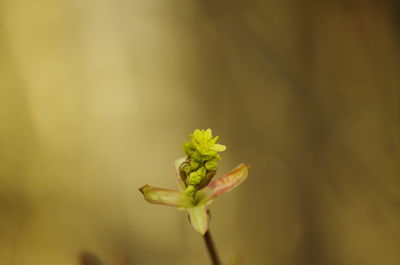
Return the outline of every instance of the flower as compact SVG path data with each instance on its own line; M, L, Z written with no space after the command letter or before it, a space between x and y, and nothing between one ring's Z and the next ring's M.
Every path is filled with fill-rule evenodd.
M193 160L197 165L204 162L221 159L218 153L226 150L226 146L216 143L219 137L217 136L213 138L211 129L203 130L196 129L193 134L190 135L190 142L185 142L183 148L184 146L184 151L188 157L192 157Z
M213 138L211 129L205 130L196 130L190 136L190 142L184 144L184 150L187 156L176 160L174 164L175 173L179 191L154 187L146 184L139 189L144 196L145 200L153 204L172 206L179 210L186 210L189 215L190 221L195 230L203 235L207 232L209 224L209 217L207 213L207 206L211 204L216 197L232 190L241 184L247 178L250 165L244 164L240 164L235 168L223 176L213 179L216 173L217 166L216 161L221 158L218 153L224 151L227 147L216 143L218 137Z
M207 186L211 179L215 176L218 164L217 161L221 159L219 152L226 151L226 146L216 143L219 137L213 137L211 129L203 130L196 129L193 134L190 134L190 141L183 144L183 149L187 157L183 163L180 166L179 172L180 176L186 185L185 193L189 196L193 197L197 191Z

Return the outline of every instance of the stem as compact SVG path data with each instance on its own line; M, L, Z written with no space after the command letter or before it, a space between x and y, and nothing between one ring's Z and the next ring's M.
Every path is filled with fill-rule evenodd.
M210 230L208 230L204 235L205 244L206 244L208 252L212 262L212 265L222 265L222 264L219 259L214 243L211 236Z

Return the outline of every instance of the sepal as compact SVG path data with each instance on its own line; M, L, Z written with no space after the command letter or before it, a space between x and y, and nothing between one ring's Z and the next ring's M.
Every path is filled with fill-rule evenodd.
M183 193L173 190L166 189L153 187L146 184L147 185L145 185L139 189L144 196L145 200L153 204L172 206L181 208L185 208L190 206L191 205L189 200Z
M181 166L184 161L185 163L186 158L185 157L181 157L183 158L177 159L174 163L174 169L176 177L176 181L178 185L180 191L184 191L186 188L185 182L182 179L180 175L180 166Z
M220 195L230 191L234 189L244 182L248 175L248 170L251 166L247 164L240 164L235 168L231 171L224 175L218 178L212 180L209 184L203 191L205 194L205 201L209 201L214 199Z
M186 209L189 215L190 222L195 230L201 234L202 235L204 235L207 231L209 227L209 217L207 212L206 205L199 205L194 207Z

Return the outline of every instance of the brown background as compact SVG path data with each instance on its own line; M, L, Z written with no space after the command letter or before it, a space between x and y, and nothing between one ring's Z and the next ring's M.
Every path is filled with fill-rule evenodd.
M225 264L236 255L249 265L400 265L400 177L399 6L398 1L318 1L154 0L42 0L36 1L0 0L0 265L76 265L81 252L90 252L108 265L204 265L209 262L201 237L193 231L183 213L170 208L153 206L145 202L136 188L146 183L173 188L175 184L170 162L182 155L181 144L193 129L210 127L228 147L219 171L226 171L243 161L252 164L250 177L241 188L218 199L211 207L213 219L211 227Z

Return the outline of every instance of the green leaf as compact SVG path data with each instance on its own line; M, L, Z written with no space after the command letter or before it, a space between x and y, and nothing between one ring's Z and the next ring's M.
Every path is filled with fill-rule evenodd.
M248 175L248 170L251 166L247 164L240 164L235 168L231 171L224 175L211 181L207 187L202 191L206 194L204 200L207 201L215 199L218 196L234 189L238 186L245 181Z
M142 187L139 189L142 193L144 196L145 200L153 204L165 205L169 206L180 207L187 207L191 206L191 204L187 197L182 193L174 190L165 189L153 187L146 184L146 185Z
M200 205L195 207L189 208L186 209L189 214L190 221L194 229L202 235L203 235L207 232L209 224L209 220L206 208L206 205Z

